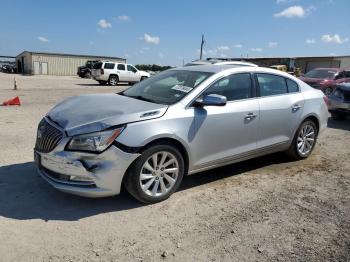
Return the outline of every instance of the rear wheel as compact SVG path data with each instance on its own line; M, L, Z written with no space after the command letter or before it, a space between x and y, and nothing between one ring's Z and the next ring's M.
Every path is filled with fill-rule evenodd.
M295 135L291 145L287 152L288 155L297 160L304 159L308 157L310 155L314 148L316 143L318 132L317 128L314 122L310 120L307 120L302 123L298 129L298 130Z
M113 75L109 77L109 84L112 86L116 86L117 85L119 80L118 76L114 75Z
M124 182L127 191L138 200L144 203L154 203L162 201L166 199L177 190L182 180L184 173L184 161L180 153L177 148L169 144L163 144L159 145L155 145L145 150L142 154L133 164L129 169Z

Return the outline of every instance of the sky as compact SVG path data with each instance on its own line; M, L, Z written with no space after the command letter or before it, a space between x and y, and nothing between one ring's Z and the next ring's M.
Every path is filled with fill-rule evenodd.
M175 0L120 1L104 0L95 1L77 0L48 1L44 0L28 1L13 0L2 1L0 11L0 55L15 56L25 50L30 51L113 56L126 58L128 62L135 64L155 64L176 66L199 58L201 35L205 34L204 57L258 57L350 55L350 0L200 0Z

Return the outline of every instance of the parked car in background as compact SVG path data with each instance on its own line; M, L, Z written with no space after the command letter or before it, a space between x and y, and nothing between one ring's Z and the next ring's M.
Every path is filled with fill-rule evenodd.
M328 103L328 107L329 111L331 114L332 118L336 119L337 120L343 120L348 116L350 115L350 80L349 82L345 82L335 85L335 88L333 93L329 96Z
M223 65L246 66L250 66L257 67L257 65L253 63L242 61L226 61L214 59L209 59L211 60L196 60L186 64L183 66L190 66L207 65L211 65L209 64L216 65Z
M12 63L14 64L10 63L12 64L5 64L1 65L0 71L6 73L16 73L17 71L16 64Z
M137 83L150 77L150 73L136 69L133 65L129 64L110 62L106 61L102 61L94 64L93 68L92 73L93 78L101 84L107 84L114 86L118 84L118 82L127 82L131 84Z
M322 90L328 97L333 91L336 85L336 84L348 81L350 80L350 69L330 68L318 68L310 71L304 75L300 77L300 79L314 88Z
M99 60L88 60L84 66L79 66L77 71L77 75L82 78L91 78L92 76L92 70L95 63L100 62Z
M118 94L107 94L83 95L69 98L55 106L39 123L35 148L35 157L39 172L46 181L61 191L89 197L101 197L119 194L123 184L130 194L140 201L147 203L155 203L166 199L178 189L184 175L191 174L275 152L285 151L294 159L306 159L314 149L318 135L327 125L328 113L324 94L289 74L266 68L247 66L232 66L203 65L177 68L162 72Z

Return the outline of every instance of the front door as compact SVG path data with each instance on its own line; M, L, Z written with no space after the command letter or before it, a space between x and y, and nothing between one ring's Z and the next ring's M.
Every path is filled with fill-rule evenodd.
M129 80L127 81L134 82L139 82L140 80L140 76L137 69L131 65L127 65L127 69Z
M256 149L257 143L257 134L259 119L259 105L257 100L253 94L252 81L250 73L239 73L222 78L209 87L202 95L202 97L209 94L216 94L226 96L228 103L224 106L206 106L202 108L191 108L188 110L194 110L194 127L190 135L189 140L192 150L193 164L195 169L217 164L235 158L243 157Z

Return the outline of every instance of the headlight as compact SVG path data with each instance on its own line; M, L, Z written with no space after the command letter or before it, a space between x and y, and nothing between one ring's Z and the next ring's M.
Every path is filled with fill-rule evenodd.
M76 136L71 139L69 143L67 148L70 150L100 152L104 151L122 132L124 128L125 127L123 127L115 129L93 133Z
M338 90L336 90L333 94L333 96L339 99L344 100L344 96L343 93Z

